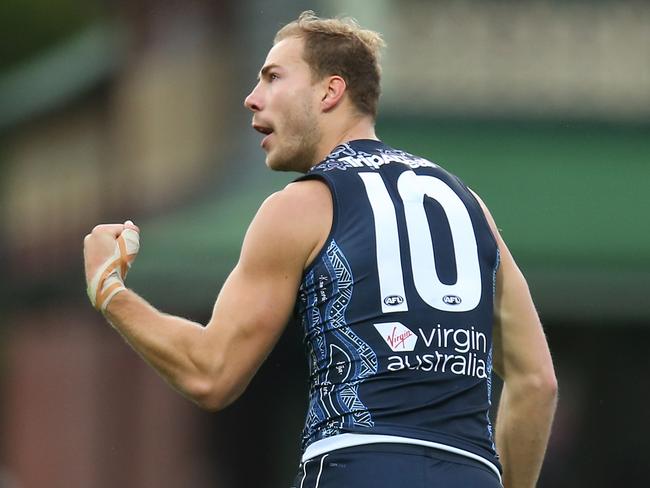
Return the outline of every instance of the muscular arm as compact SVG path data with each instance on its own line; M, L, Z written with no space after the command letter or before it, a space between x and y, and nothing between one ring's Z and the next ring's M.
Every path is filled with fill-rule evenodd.
M557 399L557 384L549 348L526 282L501 236L488 210L481 202L499 247L501 260L497 276L497 287L495 301L494 346L494 369L504 381L496 422L496 445L504 469L503 480L505 488L525 488L534 487L538 479L549 437Z
M263 204L250 226L245 238L239 262L226 281L215 303L211 319L206 326L160 312L129 289L117 294L108 305L106 317L136 351L175 388L204 408L215 410L225 407L241 394L277 341L292 311L303 269L319 250L330 227L331 201L328 191L322 183L313 181L294 184L273 195ZM87 276L93 274L87 264Z

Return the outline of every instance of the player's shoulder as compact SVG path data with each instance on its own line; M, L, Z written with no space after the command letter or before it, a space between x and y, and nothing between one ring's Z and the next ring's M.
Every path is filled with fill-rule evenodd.
M282 208L291 213L310 212L317 211L324 206L331 206L331 193L326 183L319 179L305 179L290 183L281 190L271 195L268 200L274 205Z
M327 185L317 180L308 180L291 183L283 189L272 194L263 202L249 230L249 236L257 238L252 240L260 245L278 255L284 255L289 254L300 259L303 264L310 261L323 243L329 233L333 217L333 206Z
M322 217L332 213L332 200L330 192L326 184L320 180L310 179L290 183L282 189L270 195L261 206L259 213L263 215L265 219L281 225L291 225L301 224L312 221L317 217L321 217L315 220L327 220Z

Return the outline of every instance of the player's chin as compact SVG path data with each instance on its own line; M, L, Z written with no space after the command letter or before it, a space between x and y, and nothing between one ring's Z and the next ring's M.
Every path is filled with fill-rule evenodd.
M267 156L266 161L266 166L270 169L274 171L287 171L287 169L283 163L282 162Z
M266 150L266 158L265 162L267 167L272 170L280 171L284 171L285 164L284 160L280 156L277 150L271 149Z
M296 171L289 162L283 159L275 157L269 152L266 159L266 166L270 169L274 171Z

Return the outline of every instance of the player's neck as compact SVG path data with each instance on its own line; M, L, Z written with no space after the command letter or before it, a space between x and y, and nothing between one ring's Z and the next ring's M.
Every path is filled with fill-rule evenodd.
M347 124L341 124L332 128L332 130L324 132L329 136L324 136L320 148L318 161L322 161L335 147L353 140L366 139L378 140L375 131L374 121L369 117L362 117L349 120Z

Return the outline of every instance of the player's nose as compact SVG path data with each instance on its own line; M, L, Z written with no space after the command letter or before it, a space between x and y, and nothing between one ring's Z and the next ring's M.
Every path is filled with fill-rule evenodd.
M244 100L244 105L249 109L254 112L259 112L262 108L262 101L259 88L259 83Z

